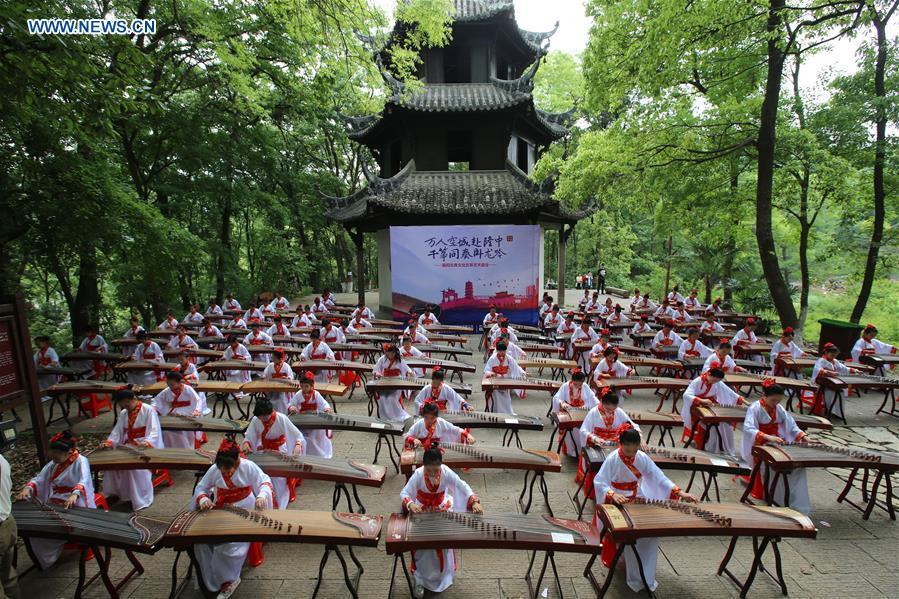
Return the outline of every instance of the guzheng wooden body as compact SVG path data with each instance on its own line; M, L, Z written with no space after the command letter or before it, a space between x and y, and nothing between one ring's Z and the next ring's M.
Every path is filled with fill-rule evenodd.
M426 354L436 354L460 356L472 356L472 351L460 346L461 347L450 346L432 343L426 344L417 344L415 347Z
M735 364L750 371L769 371L769 366L760 362L756 362L751 360L741 359L734 359ZM685 368L693 370L698 370L704 367L706 359L704 358L690 358L677 361Z
M703 423L711 425L724 423L733 424L741 424L745 419L747 407L741 406L727 406L716 405L712 406L705 406L697 408L697 413L698 417ZM813 415L791 413L798 426L804 430L809 429L832 430L833 426L831 422L825 418Z
M294 425L303 430L341 430L393 435L403 435L403 426L391 422L368 416L319 412L292 413L289 417Z
M899 389L899 379L894 378L865 375L840 375L836 376L823 376L819 378L821 385L828 388L843 390L850 386L860 389Z
M115 391L127 388L127 385L121 382L114 381L92 380L81 380L77 381L68 381L57 383L44 390L44 394L57 395L72 393L87 393L110 394Z
M113 370L120 372L144 372L148 371L159 372L165 372L179 368L179 363L167 362L161 362L138 360L129 360L114 365Z
M875 354L871 355L861 355L860 358L861 363L877 368L882 368L885 366L895 365L899 364L899 354Z
M451 346L455 346L455 344L461 344L467 341L465 337L457 335L450 335L434 334L429 332L425 335L428 339L429 343L443 343L448 344Z
M688 448L661 447L643 444L641 450L645 453L663 470L682 470L707 472L719 474L729 474L750 475L750 467L743 465L735 458L730 456ZM585 459L590 468L594 472L598 471L606 457L618 451L618 444L613 445L584 447L583 454Z
M355 333L345 333L346 342L351 343L362 343L373 344L379 351L383 351L381 345L385 343L395 342L396 338L395 336L383 336L370 334L366 335Z
M205 358L215 360L221 359L224 353L222 350L218 350L198 348L199 349L191 349L186 352L192 357ZM182 354L182 350L178 349L163 349L163 354L166 359L173 359L177 358Z
M741 344L737 346L738 350L743 354L749 355L764 354L770 354L772 347L772 343L756 343L752 344Z
M202 372L217 372L234 370L237 371L245 371L262 372L267 366L267 362L258 361L236 360L216 360L218 361L208 362L198 367L198 370Z
M745 373L726 373L724 382L734 387L753 386L759 386L766 381L771 380L787 389L793 389L799 391L816 391L818 387L809 380L792 378L793 377L774 376Z
M517 361L518 365L523 369L532 368L567 369L572 369L578 366L574 360L568 360L552 358L538 358L525 358Z
M38 376L49 375L58 375L72 377L78 377L86 375L92 372L91 368L54 367L41 366L37 366L35 370Z
M86 454L92 471L107 470L138 470L147 469L156 470L161 469L199 471L204 471L210 467L214 461L214 453L208 451L182 448L137 448L129 446L119 446L115 448L99 448Z
M317 372L323 370L346 371L365 374L371 374L374 365L365 363L350 361L339 360L335 361L327 360L306 360L294 362L291 366L295 372L308 371Z
M521 430L543 430L544 426L542 421L539 417L475 411L440 411L440 417L461 428L497 428Z
M423 357L416 357L403 359L410 368L430 370L437 366L444 370L468 373L473 373L477 370L476 366L463 362L448 360L431 359Z
M729 536L816 538L817 530L809 518L799 512L786 508L747 505L742 503L691 504L674 501L647 501L639 499L621 506L598 504L598 515L608 533L619 543L632 543L640 539L650 537L701 536Z
M683 420L679 414L647 411L626 411L633 422L639 426L647 426L652 427L659 426L664 428L683 427ZM582 408L571 408L566 411L560 411L551 415L551 417L558 425L561 430L580 428L589 410Z
M425 386L431 383L431 379L420 378L383 377L382 378L372 379L366 382L366 392L371 393L382 391L395 391L400 390L419 391ZM471 385L446 381L443 383L449 386L461 395L470 395L472 391Z
M618 360L625 365L632 368L642 367L663 369L673 371L678 371L682 370L684 366L679 361L645 357L620 356Z
M371 345L359 343L335 343L327 345L335 352L342 351L361 353L381 353L381 348Z
M91 361L95 360L110 363L122 362L127 360L131 357L123 354L110 352L94 352L78 350L73 350L59 357L61 362L82 361Z
M194 338L194 342L200 347L209 346L219 346L223 347L227 344L226 337L210 336L212 337L200 337Z
M798 443L781 445L762 445L753 447L753 454L778 470L790 470L809 467L872 468L892 472L899 472L899 453L883 452L858 448L833 446L820 443Z
M525 352L553 354L563 354L564 348L560 346L545 344L523 343L518 343L519 347Z
M523 470L542 472L561 472L560 456L555 452L482 445L468 445L453 443L441 443L444 464L451 468L494 469ZM401 472L409 474L422 464L424 449L420 448L404 450L401 455Z
M160 425L163 430L176 431L195 431L210 432L233 433L243 433L249 425L248 421L209 417L203 416L197 417L173 414L175 415L171 415L159 416Z
M12 504L12 514L15 519L19 534L25 537L34 537L76 541L132 551L151 552L159 545L169 525L168 521L126 513L76 507L65 509L62 505L46 504L33 499L26 501L18 501Z
M392 514L388 522L385 547L388 555L426 549L506 549L595 554L600 550L599 532L589 523L584 521L560 519L545 515L529 515L514 513L498 513L478 514L459 512L429 512L409 515Z
M195 391L204 393L233 394L240 393L243 383L230 381L226 381L203 379L198 380L200 381L192 382L190 385ZM155 395L167 388L166 381L159 381L150 385L134 387L135 392L144 395Z
M683 390L687 388L691 381L686 379L673 378L667 377L639 377L611 378L602 379L602 386L613 386L620 390L657 389L662 389Z
M269 355L273 354L277 351L282 351L288 356L298 356L302 353L303 349L289 345L282 345L246 345L248 352L253 356L264 354ZM299 343L303 343L302 339L294 338L288 338L292 341L286 341L283 343L289 343L294 342Z
M375 547L379 541L383 520L382 516L370 516L352 513L300 510L248 510L232 507L201 511L185 511L176 516L165 533L162 542L165 546L180 548L202 543L243 542L277 542L366 546Z
M300 382L297 380L273 379L259 379L241 385L241 391L245 393L257 394L260 393L294 393L300 390ZM343 396L349 387L336 383L323 383L315 382L315 389L324 396Z
M332 459L315 456L304 456L290 455L269 451L249 453L246 458L255 463L269 476L329 481L363 486L378 487L382 486L386 475L386 467L351 459L349 460Z
M506 390L523 390L546 391L554 394L564 383L562 381L545 379L530 378L500 377L482 378L481 387L483 391Z
M622 354L627 355L648 356L652 356L652 352L648 348L642 347L638 347L633 345L625 344L616 344L615 346Z

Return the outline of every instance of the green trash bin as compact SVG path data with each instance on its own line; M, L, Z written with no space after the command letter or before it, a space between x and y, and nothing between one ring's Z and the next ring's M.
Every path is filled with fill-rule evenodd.
M820 355L822 351L824 344L830 342L837 346L840 350L839 359L846 360L851 358L851 350L855 343L859 338L864 326L856 323L831 319L822 319L818 321L821 326L818 350Z

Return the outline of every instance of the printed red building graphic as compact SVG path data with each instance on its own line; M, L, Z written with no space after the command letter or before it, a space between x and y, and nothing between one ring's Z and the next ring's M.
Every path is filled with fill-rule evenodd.
M474 291L474 284L468 280L465 285L465 293L461 299L455 289L449 288L442 290L442 299L440 306L443 312L454 310L478 308L486 308L491 304L495 305L498 311L513 311L530 309L536 307L538 302L536 285L527 286L525 295L516 295L504 290L498 291L491 295L485 295L475 296Z

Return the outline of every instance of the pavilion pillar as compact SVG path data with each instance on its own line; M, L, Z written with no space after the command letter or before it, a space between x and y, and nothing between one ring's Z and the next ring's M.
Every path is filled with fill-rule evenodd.
M350 234L356 248L356 262L357 284L357 303L364 304L365 300L366 275L365 270L364 241L364 234L358 227Z
M565 296L565 282L566 270L565 266L566 260L566 246L567 240L574 227L569 227L567 231L564 223L560 226L559 233L558 248L557 271L557 278L558 294L557 302L561 308L564 308Z

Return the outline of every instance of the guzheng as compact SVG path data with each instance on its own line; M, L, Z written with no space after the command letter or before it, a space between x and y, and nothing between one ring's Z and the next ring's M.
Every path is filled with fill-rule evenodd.
M427 512L407 515L393 514L388 521L385 547L388 555L426 549L506 549L569 552L595 554L600 550L599 532L586 521L560 519L545 515L529 515L514 513L500 513L478 514L459 512Z
M477 367L467 363L457 361L432 359L423 357L402 358L410 368L430 370L437 366L444 370L471 373L476 372Z
M426 327L429 332L450 333L473 334L473 327L464 325L430 325Z
M379 541L383 517L352 513L300 510L249 510L233 507L226 507L210 510L185 511L177 515L168 528L163 539L163 545L177 548L202 543L245 542L284 542L365 546L375 547Z
M379 336L394 337L402 333L401 331L394 328L389 328L385 327L377 328L373 327L369 328L356 328L356 334L366 337L375 336Z
M834 446L815 442L778 445L761 445L753 447L753 455L776 467L780 470L791 470L799 468L816 467L855 468L872 468L895 472L899 471L899 453L885 452L858 448Z
M856 375L851 375L823 376L819 378L821 385L833 389L844 389L850 386L859 389L899 389L899 379L895 378L884 377L868 375Z
M526 352L553 354L562 354L565 349L561 346L545 344L523 343L518 343L519 347ZM426 351L423 348L422 351Z
M550 337L546 336L542 334L529 332L517 332L516 335L519 341L533 341L539 343L551 343L554 339Z
M127 388L127 385L121 382L100 380L79 380L77 381L66 381L55 384L43 390L45 394L55 395L71 393L86 393L109 394Z
M366 392L371 393L382 391L392 391L401 390L420 391L425 385L430 385L431 381L429 378L412 378L390 377L381 377L383 378L371 379L366 382ZM443 383L449 386L461 395L470 395L472 391L471 385L446 381Z
M532 368L570 369L577 367L577 363L573 360L568 360L552 358L532 358L528 357L517 361L518 365L523 369Z
M214 360L221 359L224 353L222 350L218 350L198 348L199 349L191 349L187 351L189 356L201 358L206 358ZM163 352L164 357L168 359L179 357L183 351L179 349L165 349Z
M677 361L656 358L625 356L621 356L618 360L625 365L633 368L640 367L655 368L673 371L679 371L683 369L683 364Z
M86 454L92 471L107 470L139 470L146 469L157 470L161 469L178 470L204 471L210 467L214 461L214 454L208 451L182 448L138 448L130 446L120 446L113 448L98 448Z
M726 474L749 475L750 469L734 457L690 448L676 448L662 447L643 444L641 450L645 453L663 470L682 470ZM618 451L618 444L613 445L584 447L583 451L584 457L592 472L597 472L606 458L610 455Z
M384 319L379 319L366 319L370 323L376 327L387 328L398 328L403 329L405 328L405 324L397 321Z
M745 359L733 359L736 365L750 371L765 372L769 371L769 366L763 363ZM705 358L684 358L677 361L683 366L683 368L696 371L704 367L706 360Z
M356 333L345 333L345 338L348 343L361 343L376 344L380 350L380 345L386 343L395 341L395 337L368 335L364 335Z
M461 428L498 428L522 430L543 430L544 426L542 421L539 417L475 411L440 411L440 417L449 422Z
M204 393L233 394L240 393L243 383L231 381L201 379L198 381L191 382L190 386L196 391ZM166 381L159 381L150 385L140 386L134 387L135 392L144 395L155 395L167 388Z
M465 349L464 347L458 347L429 343L425 344L416 345L416 348L426 354L439 354L459 356L472 356L472 350Z
M258 361L236 360L219 360L208 362L198 367L198 370L205 372L217 372L233 370L240 371L249 371L262 372L267 366L267 362Z
M231 433L243 433L249 425L248 421L242 420L235 420L202 416L197 417L177 414L169 415L159 416L160 425L163 430L176 431L193 431Z
M452 468L463 468L523 470L542 472L561 472L560 455L554 452L506 447L479 445L469 445L454 443L441 443L440 447L443 452L443 463ZM422 464L424 448L405 449L401 455L401 472L409 474Z
M334 361L330 360L302 360L293 363L291 366L294 371L310 371L317 372L323 370L335 370L353 372L365 374L371 374L374 365L365 363L350 361L338 360Z
M305 412L288 415L291 422L301 430L341 430L393 435L403 435L403 426L376 418L361 415L339 414L323 412Z
M861 355L860 358L861 363L868 365L877 369L881 369L887 366L899 364L899 355L895 354L876 354L870 355Z
M356 459L345 460L325 458L317 456L291 455L270 451L249 453L246 458L255 463L269 476L329 481L355 485L378 487L382 486L386 475L386 468L380 465L365 463Z
M742 424L745 419L747 407L741 406L728 406L715 405L699 407L696 411L699 420L708 425L725 424ZM825 418L813 415L790 413L799 427L804 430L811 429L832 430L833 426L831 422Z
M616 378L607 378L602 380L602 386L613 386L620 390L655 389L663 389L682 390L687 388L691 381L686 379L673 378L667 377L652 377L634 376L636 377Z
M449 335L433 334L429 332L426 336L430 343L445 343L450 345L448 346L455 346L455 344L462 344L466 341L465 337L457 335Z
M683 420L679 414L647 411L627 411L628 415L633 422L639 426L670 428L683 426ZM571 407L566 411L561 411L551 414L551 418L556 422L561 430L580 428L589 410L584 408Z
M772 343L756 343L752 344L740 344L736 346L737 351L743 354L749 355L764 354L770 354L772 347Z
M200 347L207 346L223 346L227 344L226 337L210 336L208 337L198 337L194 338L194 342Z
M615 346L622 354L629 355L633 355L652 356L652 352L647 348L626 344L616 344Z
M121 372L141 372L146 371L161 372L165 372L179 368L179 364L170 362L160 362L140 360L130 360L113 365L113 370Z
M547 391L554 394L564 383L562 381L545 379L531 378L503 377L482 378L481 387L483 391L506 390L526 390Z
M245 393L257 394L260 393L294 393L300 390L300 382L297 380L273 379L258 379L241 385L241 391ZM338 383L325 383L315 382L315 389L324 396L343 396L349 387Z
M84 368L44 366L37 366L35 370L38 376L49 375L58 375L78 378L92 372L92 368Z
M289 327L288 330L292 336L305 336L309 334L313 330L318 330L318 327L312 326L302 326L298 327Z
M74 350L66 353L60 357L60 362L83 361L101 361L111 363L127 361L130 357L123 354L110 352L95 352L78 350Z
M333 344L328 344L329 348L336 352L340 351L344 351L362 353L381 353L381 348L371 345L359 343L331 343Z
M286 355L293 356L297 356L301 354L303 350L300 348L287 345L246 345L248 351L253 357L257 354L273 354L277 351L283 351ZM298 340L297 342L303 343Z
M799 379L788 377L763 375L747 373L726 373L724 382L734 387L751 386L761 385L766 381L770 380L788 389L793 389L799 391L817 391L818 387L809 380Z

